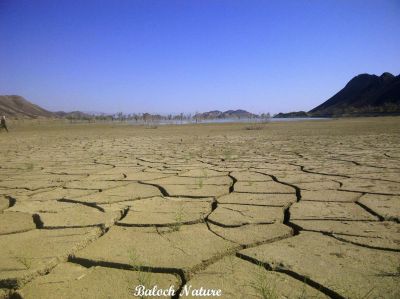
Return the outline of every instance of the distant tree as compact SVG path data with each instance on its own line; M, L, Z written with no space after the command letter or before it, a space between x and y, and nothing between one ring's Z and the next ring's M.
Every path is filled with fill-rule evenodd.
M262 113L260 116L262 119L267 120L271 118L271 114L268 112L266 113Z
M152 116L148 113L144 113L142 116L143 119L146 124L148 121L150 121L151 117Z
M199 113L197 110L194 115L195 121L197 123L198 123L200 119Z
M116 114L116 118L121 122L122 122L123 118L124 117L123 112L119 112Z
M70 123L72 123L74 119L73 115L68 115L67 114L66 119L70 121Z

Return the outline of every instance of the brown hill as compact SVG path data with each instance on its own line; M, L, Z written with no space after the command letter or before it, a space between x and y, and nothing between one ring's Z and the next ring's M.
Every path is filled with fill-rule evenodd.
M39 106L32 103L28 101L22 97L17 95L0 95L0 115L5 115L9 117L27 117L31 118L44 117L55 117L57 116L53 113L44 109Z

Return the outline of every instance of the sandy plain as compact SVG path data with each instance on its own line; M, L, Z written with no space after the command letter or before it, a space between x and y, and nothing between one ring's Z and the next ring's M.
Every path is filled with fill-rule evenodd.
M400 118L387 117L277 123L269 123L258 126L246 124L214 124L148 127L119 124L68 124L57 121L28 121L10 124L10 133L0 132L0 298L133 298L134 287L141 284L150 287L168 288L172 286L176 291L174 298L184 297L181 291L184 285L194 288L222 289L222 298L400 298Z

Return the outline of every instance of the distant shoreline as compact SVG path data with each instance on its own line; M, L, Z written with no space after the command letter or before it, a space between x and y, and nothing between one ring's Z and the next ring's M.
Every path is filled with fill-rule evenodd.
M147 123L143 122L129 121L126 123L134 125L152 124L167 125L174 124L178 125L185 124L213 124L236 123L247 123L251 124L254 123L258 124L274 122L287 122L296 121L319 120L330 120L333 118L313 117L305 117L301 118L277 118L263 119L245 118L215 119L210 119L198 121L192 120L185 120L181 121L179 120L163 121L165 120L148 122Z

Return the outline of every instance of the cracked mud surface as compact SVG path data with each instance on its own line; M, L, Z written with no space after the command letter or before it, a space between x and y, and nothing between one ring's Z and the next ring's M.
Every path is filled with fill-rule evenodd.
M178 291L173 298L186 297L181 290L185 284L195 288L222 289L223 298L400 298L400 118L375 118L289 123L269 123L261 130L248 131L242 124L167 126L149 130L145 127L118 125L21 125L8 135L0 134L0 298L133 298L133 288L140 284L164 288L172 286Z

